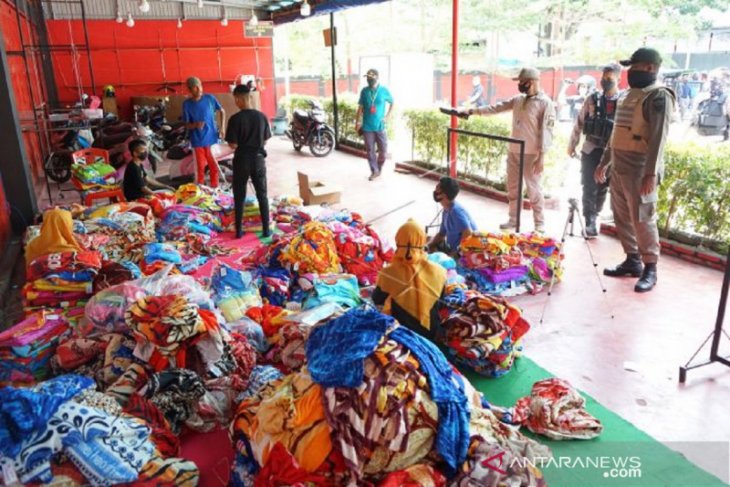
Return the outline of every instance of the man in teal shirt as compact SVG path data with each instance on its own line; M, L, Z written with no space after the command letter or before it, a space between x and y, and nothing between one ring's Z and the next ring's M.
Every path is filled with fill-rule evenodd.
M371 170L370 181L379 177L386 158L387 150L387 138L384 125L389 121L393 105L393 97L387 88L379 84L379 72L375 69L369 69L366 75L368 86L361 90L356 118L356 128L358 132L362 131L365 141L369 165ZM374 150L377 143L377 158ZM386 111L386 102L388 106Z

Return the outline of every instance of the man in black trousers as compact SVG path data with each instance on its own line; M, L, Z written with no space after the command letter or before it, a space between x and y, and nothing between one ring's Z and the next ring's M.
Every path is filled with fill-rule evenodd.
M265 159L267 154L264 148L266 141L272 136L267 118L261 111L251 108L250 95L251 88L247 85L238 85L233 92L236 104L240 111L232 116L228 122L225 139L231 148L235 149L233 164L233 192L235 204L235 218L236 238L241 238L243 234L242 223L243 209L248 181L251 177L259 205L263 228L262 237L270 237L269 218L269 204L267 194L266 170Z

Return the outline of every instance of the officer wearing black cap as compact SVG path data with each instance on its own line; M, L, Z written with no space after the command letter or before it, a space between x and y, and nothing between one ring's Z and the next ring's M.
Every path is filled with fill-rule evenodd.
M568 156L577 157L576 150L580 142L581 134L585 136L581 151L582 208L586 224L585 229L587 237L597 237L597 216L602 210L608 190L608 182L597 184L594 179L595 170L599 164L611 134L619 95L618 84L622 68L617 64L609 64L604 66L600 83L602 92L595 91L587 97L576 119L568 146Z
M657 281L657 264L660 250L656 211L658 189L663 173L663 152L676 99L673 91L657 83L657 74L662 62L660 54L652 48L641 48L634 52L629 60L620 61L622 65L629 66L628 81L630 88L623 93L619 99L612 136L595 173L596 183L605 183L609 167L611 171L610 185L612 208L617 232L627 258L616 267L603 269L605 275L615 277L629 276L640 277L633 289L637 292L646 292L652 290Z

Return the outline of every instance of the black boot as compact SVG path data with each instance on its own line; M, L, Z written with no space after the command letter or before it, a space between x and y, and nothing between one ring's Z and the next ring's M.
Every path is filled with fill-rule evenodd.
M622 263L615 267L611 268L605 268L603 272L605 276L616 277L624 277L628 276L633 277L640 277L642 274L643 265L638 254L628 254L626 259Z
M592 238L598 235L596 219L596 215L589 215L585 217L585 222L586 226L585 227L586 237Z
M235 232L235 238L238 239L242 238L242 237L244 234L242 228L238 227Z
M634 288L635 292L642 293L647 292L653 289L657 282L657 268L656 263L647 263L644 267L643 273L640 278L637 282Z

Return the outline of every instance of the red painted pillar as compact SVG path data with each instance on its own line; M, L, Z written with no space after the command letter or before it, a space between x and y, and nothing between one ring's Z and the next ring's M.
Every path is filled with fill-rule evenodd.
M452 19L452 58L451 81L451 106L455 108L458 104L457 84L458 80L458 47L459 9L459 0L452 0L453 4ZM451 132L451 138L450 142L451 150L449 165L450 163L450 176L455 178L457 174L456 165L458 150L458 134L455 132ZM452 115L450 124L451 128L458 128L458 121L457 117Z

